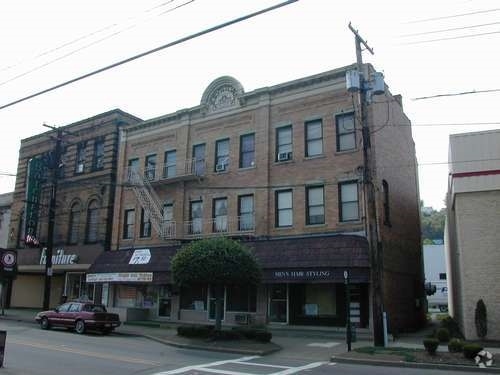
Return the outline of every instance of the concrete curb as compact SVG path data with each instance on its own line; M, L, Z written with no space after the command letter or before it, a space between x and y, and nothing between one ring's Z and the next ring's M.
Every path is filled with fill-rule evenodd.
M180 343L173 341L162 339L154 336L146 335L141 335L141 336L160 343L175 347L186 349L203 350L207 351L220 352L249 355L256 355L263 356L268 355L279 351L283 348L279 347L273 349L263 350L241 349L216 346L207 346L190 344Z
M209 346L199 345L180 343L150 335L136 332L122 332L114 331L113 334L123 335L128 336L143 337L156 342L175 347L186 349L203 350L207 351L231 353L236 354L265 356L276 352L282 350L281 347L265 350L257 350L237 348L232 348L216 346ZM7 320L27 323L38 324L34 319L29 319L17 316L11 316L6 315L0 316L0 320ZM130 327L133 325L127 325Z
M486 367L488 368L480 368L476 366L450 365L446 364L430 363L409 362L401 361L374 360L370 359L361 359L347 358L332 356L331 359L332 362L349 364L366 365L373 366L396 367L430 369L435 369L453 371L492 373L500 374L500 368Z

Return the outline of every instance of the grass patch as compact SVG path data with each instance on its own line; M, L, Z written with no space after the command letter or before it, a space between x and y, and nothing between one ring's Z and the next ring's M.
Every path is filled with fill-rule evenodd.
M415 352L422 351L418 349L414 349L397 347L386 348L382 347L362 347L360 348L354 349L354 351L365 354L376 355L394 355L398 356L403 357L405 362L415 362L416 360L415 356Z

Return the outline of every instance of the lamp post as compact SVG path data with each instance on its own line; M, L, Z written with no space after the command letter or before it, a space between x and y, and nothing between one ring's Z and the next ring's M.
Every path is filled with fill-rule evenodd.
M344 276L345 289L346 311L346 337L347 347L348 351L351 351L352 333L351 329L350 314L350 292L349 277L349 273L346 269L343 274Z

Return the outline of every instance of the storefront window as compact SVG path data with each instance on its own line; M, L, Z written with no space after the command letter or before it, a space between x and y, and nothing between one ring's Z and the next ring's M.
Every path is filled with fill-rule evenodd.
M226 288L227 304L227 311L240 312L256 312L256 286L232 286Z
M336 297L335 288L330 284L305 284L305 294L304 302L302 306L303 315L312 317L317 316L336 316Z
M207 294L207 290L206 286L193 286L182 288L180 294L180 309L197 310L206 310Z
M127 307L148 308L152 308L156 306L158 297L157 292L155 287L151 285L128 285L125 284L121 285L116 285L115 293L114 298L114 307Z
M84 273L67 273L66 278L65 295L69 301L73 300L92 301L94 300L94 291L95 287L94 284L86 284L86 278Z

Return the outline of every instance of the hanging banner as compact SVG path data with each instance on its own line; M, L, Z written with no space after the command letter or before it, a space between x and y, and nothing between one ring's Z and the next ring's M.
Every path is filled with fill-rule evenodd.
M45 174L46 164L43 157L31 158L28 163L26 195L26 206L24 215L25 225L25 244L29 245L38 246L38 242L37 231L39 214L41 190L43 181Z

